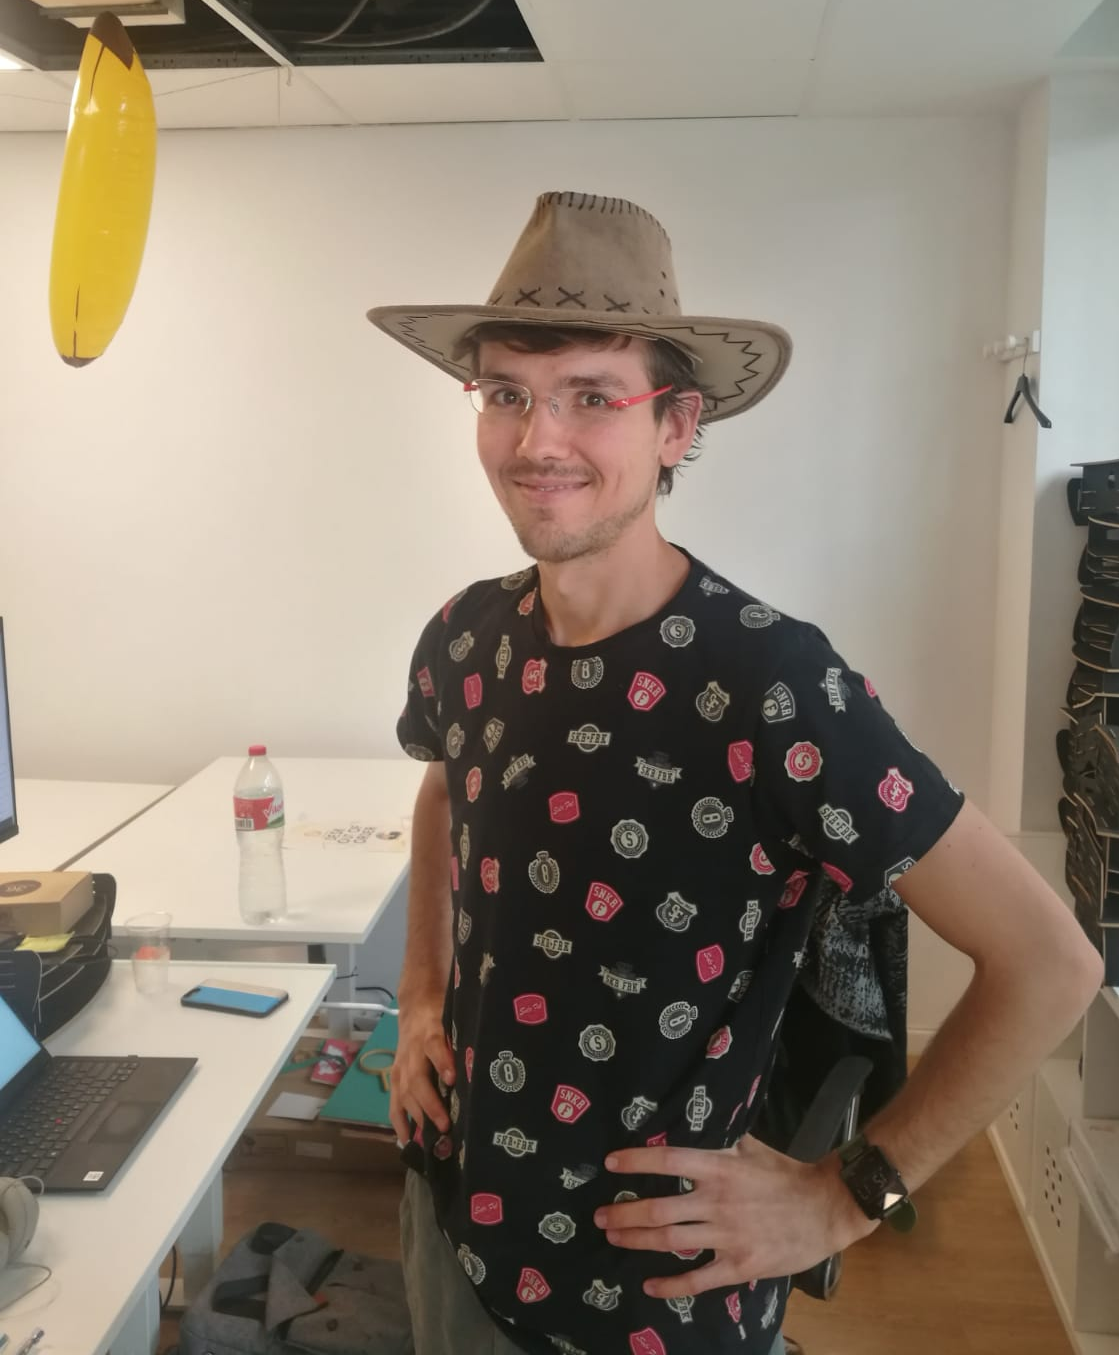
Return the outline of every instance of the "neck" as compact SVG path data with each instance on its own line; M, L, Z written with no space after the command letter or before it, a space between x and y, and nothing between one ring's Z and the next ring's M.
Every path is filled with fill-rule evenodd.
M591 644L615 634L661 611L682 585L690 568L687 558L654 530L648 537L617 542L606 551L560 564L540 563L540 599L550 637L554 643L567 648Z

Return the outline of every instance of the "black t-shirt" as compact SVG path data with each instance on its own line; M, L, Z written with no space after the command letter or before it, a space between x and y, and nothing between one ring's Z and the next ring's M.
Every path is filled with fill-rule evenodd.
M686 582L661 613L589 647L557 648L546 634L535 569L470 586L429 622L416 651L397 737L413 758L445 761L450 796L454 950L444 1018L456 1059L449 1137L424 1130L424 1159L439 1221L486 1309L511 1340L528 1352L582 1351L600 1355L765 1355L779 1330L789 1281L767 1280L670 1302L645 1295L642 1281L703 1265L712 1254L668 1254L618 1249L592 1221L595 1209L630 1193L643 1198L691 1189L683 1178L612 1175L602 1165L609 1150L655 1143L724 1148L749 1131L762 1104L776 1035L811 926L811 880L820 866L853 898L870 898L915 863L953 821L963 799L886 715L868 681L850 670L815 627L781 615L692 560Z

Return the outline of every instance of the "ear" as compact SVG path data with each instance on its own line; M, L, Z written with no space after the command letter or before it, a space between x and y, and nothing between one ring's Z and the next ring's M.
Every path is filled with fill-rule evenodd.
M676 400L662 418L660 426L661 447L660 452L660 461L663 466L674 467L681 461L692 445L703 406L703 397L699 391L686 391L677 393Z

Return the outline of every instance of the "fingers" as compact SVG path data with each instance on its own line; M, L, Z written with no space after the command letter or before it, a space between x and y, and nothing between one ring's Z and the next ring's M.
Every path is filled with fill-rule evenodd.
M702 1201L697 1201L692 1194L654 1197L600 1207L594 1215L595 1224L601 1228L620 1230L635 1228L658 1228L674 1224L700 1221L704 1208Z
M424 1045L424 1053L447 1087L453 1085L455 1078L453 1055L445 1033L440 1028L440 1032L429 1035Z
M702 1266L679 1275L646 1281L643 1287L645 1293L651 1297L663 1299L699 1294L715 1288L744 1283L730 1261L717 1256L714 1260Z
M657 1228L643 1228L609 1229L606 1234L607 1240L613 1245L622 1249L681 1253L715 1248L725 1239L707 1224L686 1223Z

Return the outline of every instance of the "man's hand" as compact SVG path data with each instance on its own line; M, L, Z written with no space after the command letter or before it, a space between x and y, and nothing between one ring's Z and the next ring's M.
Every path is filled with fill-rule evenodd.
M421 1125L425 1114L443 1134L450 1131L450 1122L435 1085L433 1073L440 1076L445 1086L452 1086L455 1079L453 1056L442 1023L443 1000L441 996L420 1002L401 1005L398 1046L390 1077L390 1119L401 1145L406 1144L413 1135L405 1117L410 1116L416 1125Z
M879 1224L864 1217L839 1175L835 1154L815 1164L804 1164L776 1152L747 1135L733 1149L705 1150L666 1146L622 1150L606 1158L607 1169L618 1173L665 1175L694 1181L693 1191L606 1206L596 1211L595 1224L607 1230L607 1240L619 1247L668 1253L713 1250L714 1260L687 1273L645 1283L645 1292L658 1299L692 1295L717 1287L797 1274L875 1230Z

